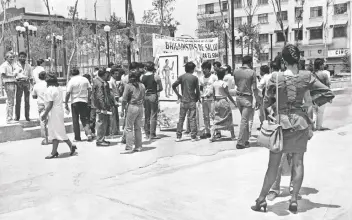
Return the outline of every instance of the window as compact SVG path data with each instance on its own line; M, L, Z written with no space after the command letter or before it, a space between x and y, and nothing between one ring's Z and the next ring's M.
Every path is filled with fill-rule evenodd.
M264 43L268 43L269 41L269 34L259 34L259 43L264 44Z
M303 33L302 29L298 30L295 30L294 33L294 39L297 40L303 40Z
M208 20L210 21L206 21L206 29L211 32L213 32L215 28L215 24L214 20Z
M322 6L317 6L319 7L311 7L310 10L310 16L311 18L322 17Z
M296 21L298 21L302 20L303 8L304 7L295 7L295 17Z
M222 11L228 11L228 2L222 2Z
M283 21L287 21L288 19L287 11L281 11L281 16L281 17ZM278 17L280 12L277 12Z
M264 24L268 23L268 14L267 13L265 14L259 14L258 17L258 21L260 24Z
M323 29L321 28L317 29L311 29L310 32L310 40L322 39L323 37Z
M268 61L269 59L269 54L267 53L260 53L259 59L261 60L259 61Z
M228 19L226 17L224 20L225 23L228 23Z
M285 40L284 36L282 32L278 32L280 33L277 33L277 42L284 42ZM285 32L286 36L286 40L287 39L288 33L288 28Z
M258 4L261 5L263 5L268 4L268 0L258 0Z
M235 55L235 62L237 63L241 63L242 61L242 55Z
M234 21L234 25L237 26L241 25L242 23L242 17L235 17Z
M206 14L214 14L214 4L213 3L211 4L206 4L205 7L206 10L205 11Z
M237 8L242 8L242 0L235 0L234 5L235 10Z
M347 33L346 28L345 26L341 27L334 27L333 30L334 38L345 37L347 37Z
M347 3L344 3L340 4L335 4L334 7L334 13L335 15L342 14L347 14Z

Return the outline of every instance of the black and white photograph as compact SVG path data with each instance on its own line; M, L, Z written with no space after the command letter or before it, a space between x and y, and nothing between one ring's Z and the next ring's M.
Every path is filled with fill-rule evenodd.
M352 159L352 85L351 68L352 4L350 0L0 0L0 220L243 220L352 220Z

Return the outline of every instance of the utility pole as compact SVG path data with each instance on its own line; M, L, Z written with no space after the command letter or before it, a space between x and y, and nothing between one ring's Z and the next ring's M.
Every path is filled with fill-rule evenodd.
M234 0L231 0L231 20L232 36L232 69L235 70L235 33L234 16Z
M161 25L160 29L160 33L162 36L163 30L163 0L160 0L160 6L161 16L161 20L160 27Z
M97 5L97 0L96 0L94 4L94 8L95 22L96 22L95 27L96 39L98 50L98 64L99 68L101 64L100 61L101 63L100 59L101 61L100 56L100 42L98 36L98 30L97 25L98 27L96 20L97 22L97 13L96 9Z

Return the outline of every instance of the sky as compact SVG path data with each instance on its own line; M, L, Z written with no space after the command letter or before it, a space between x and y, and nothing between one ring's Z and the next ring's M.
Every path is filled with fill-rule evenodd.
M174 14L175 19L181 23L176 33L176 36L181 36L182 34L187 35L191 35L189 36L195 37L195 32L197 28L197 0L176 0L174 5L175 9ZM131 0L137 23L141 23L144 11L148 9L152 9L152 0ZM112 9L119 17L123 17L123 21L125 18L124 14L125 0L111 0L111 5Z

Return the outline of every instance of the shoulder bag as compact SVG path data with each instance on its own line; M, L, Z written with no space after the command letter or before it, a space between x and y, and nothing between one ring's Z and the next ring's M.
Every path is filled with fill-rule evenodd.
M278 116L278 122L275 118L271 117L272 120L268 120L268 116L264 122L263 120L263 122L258 139L258 142L260 146L267 148L272 152L274 153L278 153L282 151L283 145L283 136L282 127L280 124L279 108L278 103L278 84L279 86L278 79L278 72L276 75L276 109Z

